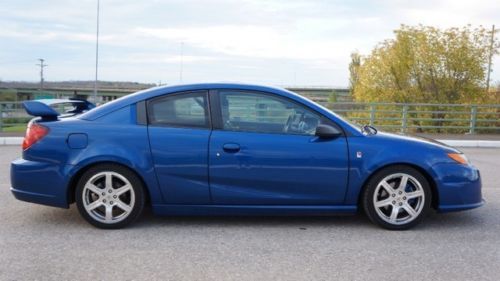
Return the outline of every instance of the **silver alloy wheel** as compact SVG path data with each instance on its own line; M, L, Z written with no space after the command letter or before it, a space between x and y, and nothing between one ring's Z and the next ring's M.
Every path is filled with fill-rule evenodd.
M108 224L119 222L127 218L132 211L135 203L135 194L131 184L125 177L118 173L109 171L105 171L97 174L90 178L85 185L82 193L83 199L82 201L85 209L92 218L100 222Z
M424 190L418 180L413 176L403 173L396 173L386 177L379 182L375 190L373 197L373 202L376 212L381 219L388 223L395 225L400 225L408 223L417 218L424 208L425 198Z

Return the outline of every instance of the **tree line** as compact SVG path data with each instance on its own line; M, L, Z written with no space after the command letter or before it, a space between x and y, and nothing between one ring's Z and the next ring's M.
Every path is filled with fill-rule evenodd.
M476 103L480 104L489 103L500 104L500 84L497 88L489 86L488 75L488 67L491 57L499 53L500 44L494 30L481 27L474 28L469 25L464 27L443 29L423 25L413 26L402 25L399 29L394 31L395 38L385 40L376 45L370 54L363 56L357 52L351 53L351 62L349 66L350 78L350 91L355 101L372 102L431 103L471 104Z

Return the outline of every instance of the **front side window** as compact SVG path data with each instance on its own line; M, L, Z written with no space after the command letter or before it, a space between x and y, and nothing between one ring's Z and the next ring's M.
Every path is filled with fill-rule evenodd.
M197 92L195 93L188 93L169 95L152 100L148 104L148 115L149 123L153 125L158 125L184 127L209 127L208 116L208 106L206 92Z
M319 115L300 105L281 97L276 97L271 95L251 92L233 91L220 91L220 97L223 129L227 130L266 133L273 133L307 135L314 135L317 127L321 119Z

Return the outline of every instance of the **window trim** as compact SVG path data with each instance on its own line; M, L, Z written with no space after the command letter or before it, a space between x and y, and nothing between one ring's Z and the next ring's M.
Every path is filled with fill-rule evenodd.
M254 131L232 130L224 129L223 125L220 95L221 95L221 92L241 92L269 96L272 98L281 98L298 106L303 107L312 112L316 114L320 117L320 124L329 125L335 127L341 131L341 136L346 136L346 133L342 127L335 122L316 110L308 106L290 98L285 96L273 93L261 91L254 90L234 89L217 89L210 92L211 107L214 107L215 109L212 113L217 117L212 124L213 130L218 130L232 132L252 133L265 134L283 135L294 136L304 136L313 137L316 135L300 134L296 134L280 132L260 132Z
M146 102L147 101L143 100L136 103L136 121L138 125L143 125L147 126L148 124L148 118L146 106Z
M211 112L210 99L208 95L209 90L195 90L193 91L187 91L170 93L154 97L150 99L146 100L146 110L147 122L148 126L159 127L180 128L201 129L205 129L212 130L212 119L211 121L212 116ZM161 122L163 123L155 123L151 122L152 118L152 103L156 102L156 101L164 99L173 98L177 96L186 95L192 95L194 94L198 94L206 99L205 112L206 124L198 126L196 125L187 125L167 123Z

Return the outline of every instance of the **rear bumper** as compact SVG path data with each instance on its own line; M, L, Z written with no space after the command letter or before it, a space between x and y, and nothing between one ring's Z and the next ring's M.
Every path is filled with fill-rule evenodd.
M439 164L434 166L434 170L437 174L438 177L436 181L438 186L439 198L438 212L444 212L458 211L476 208L482 206L485 202L482 197L482 186L480 174L478 169L470 165L448 164Z
M11 191L15 198L23 201L57 207L67 208L69 207L67 195L67 181L63 171L60 166L45 162L30 161L22 159L18 159L11 162Z

